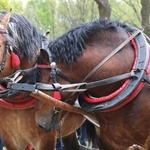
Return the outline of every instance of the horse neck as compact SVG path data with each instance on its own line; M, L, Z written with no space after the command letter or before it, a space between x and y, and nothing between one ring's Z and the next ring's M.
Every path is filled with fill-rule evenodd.
M92 69L101 61L111 52L122 43L123 42L118 42L115 46L113 42L113 48L107 44L102 46L101 47L101 43L95 44L91 46L87 46L85 50L82 55L78 58L77 62L74 62L72 65L68 66L63 64L59 64L60 67L65 74L69 77L76 82L82 82L83 80ZM109 60L93 74L90 78L86 80L86 82L90 82L99 80L119 75L125 73L130 72L131 69L134 61L134 51L130 43L126 46L118 53ZM92 89L88 89L88 92L93 96L105 96L117 90L123 83L123 81L119 81L121 82L114 83L106 86L98 87Z

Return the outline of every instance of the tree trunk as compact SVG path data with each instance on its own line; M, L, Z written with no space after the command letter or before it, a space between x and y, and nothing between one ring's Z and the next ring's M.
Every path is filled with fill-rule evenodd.
M144 32L150 37L150 0L141 0L141 4L142 6L141 10L142 22L142 27L144 28Z
M108 0L95 0L95 1L98 5L99 12L100 18L105 19L110 18L111 10Z

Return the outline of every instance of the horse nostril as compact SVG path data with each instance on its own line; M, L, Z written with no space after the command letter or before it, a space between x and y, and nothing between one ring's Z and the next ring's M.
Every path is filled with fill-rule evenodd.
M43 129L45 128L41 125L39 124L38 124L39 127Z
M49 128L45 128L47 127L40 125L42 124L37 124L40 128L46 132L49 132L53 129Z

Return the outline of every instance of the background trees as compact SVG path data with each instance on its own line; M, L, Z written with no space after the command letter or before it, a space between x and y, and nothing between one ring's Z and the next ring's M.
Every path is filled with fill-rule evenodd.
M4 10L8 11L11 7L14 13L20 14L26 17L35 25L37 29L44 33L46 30L50 30L50 35L52 39L54 39L66 32L68 30L72 28L81 24L95 20L99 18L106 18L117 19L123 22L126 21L133 25L134 26L141 28L142 27L144 28L147 35L150 36L150 0L28 0L26 1L27 5L23 5L22 2L25 0L0 0L0 10Z
M142 17L141 21L142 27L144 27L146 35L147 34L150 38L150 0L141 0L141 6L142 4L141 13L141 19Z
M9 11L10 9L14 10L12 11L15 12L19 14L23 14L22 9L23 11L23 8L22 1L18 0L19 1L13 0L0 0L0 11L4 11L2 10Z

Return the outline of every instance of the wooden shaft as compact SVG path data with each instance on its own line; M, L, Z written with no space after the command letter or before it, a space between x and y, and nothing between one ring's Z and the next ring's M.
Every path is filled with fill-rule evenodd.
M54 98L49 95L48 95L43 92L39 90L35 90L37 91L33 92L30 94L31 96L36 98L43 102L48 104L49 105L51 106L49 107L56 107L61 109L67 111L83 115L83 116L87 116L88 117L92 120L97 124L99 124L95 116L91 113L85 111L80 108L75 107L67 103L61 101Z

